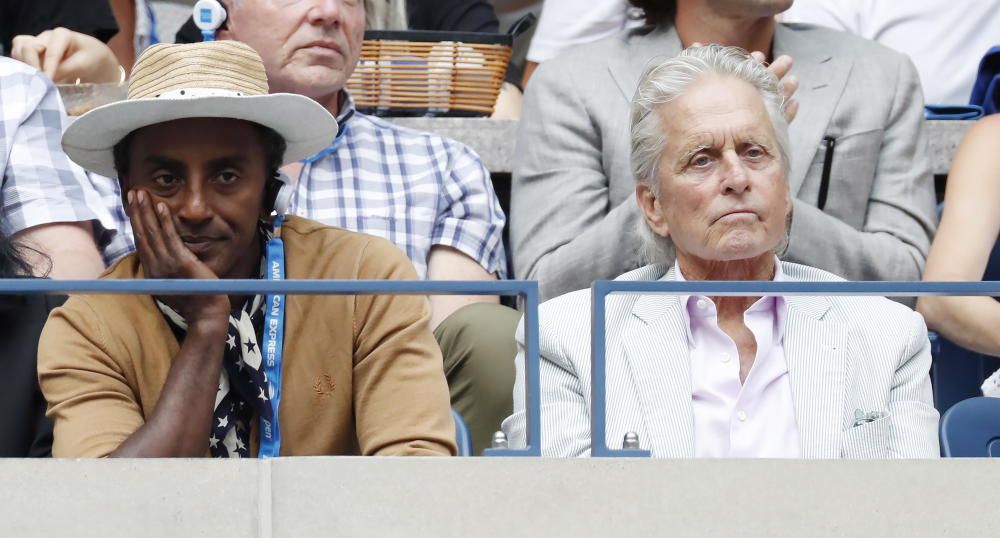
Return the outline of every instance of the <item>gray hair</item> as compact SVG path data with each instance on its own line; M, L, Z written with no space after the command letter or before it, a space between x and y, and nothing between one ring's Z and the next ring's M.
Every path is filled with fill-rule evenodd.
M695 82L705 76L714 75L734 78L748 83L759 92L773 126L782 163L787 175L790 162L789 155L788 125L783 113L785 102L776 76L763 64L755 60L743 49L718 45L687 48L676 56L647 69L641 78L631 104L631 168L636 181L641 181L659 197L659 164L666 141L659 107L679 98ZM673 258L673 248L670 240L654 233L640 216L637 230L643 243L644 255L649 262Z

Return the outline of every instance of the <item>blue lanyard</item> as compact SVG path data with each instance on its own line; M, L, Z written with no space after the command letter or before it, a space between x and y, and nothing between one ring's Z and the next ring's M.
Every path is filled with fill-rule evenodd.
M264 346L263 368L268 381L273 424L261 416L260 421L260 443L258 456L263 459L280 456L279 406L281 395L282 363L285 309L284 294L267 295L265 307ZM268 242L266 248L266 265L267 281L285 280L285 264L283 242L278 235L284 216L279 215L274 218L274 235Z
M302 164L311 164L331 154L335 153L341 142L344 137L344 131L342 130L335 138L331 145L325 148L312 156L302 160Z

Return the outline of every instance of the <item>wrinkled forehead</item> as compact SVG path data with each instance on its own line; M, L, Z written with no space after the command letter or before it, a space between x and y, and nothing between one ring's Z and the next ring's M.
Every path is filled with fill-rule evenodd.
M705 145L718 148L728 145L743 143L753 143L768 146L777 146L776 133L763 98L756 88L744 81L730 77L722 77L711 75L692 83L687 90L676 99L660 106L658 111L667 141L667 148L681 151L692 145Z

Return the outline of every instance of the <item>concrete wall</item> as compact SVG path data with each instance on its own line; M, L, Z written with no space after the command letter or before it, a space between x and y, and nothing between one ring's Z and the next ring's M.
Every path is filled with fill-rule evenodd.
M255 536L259 537L362 536L386 537L545 536L601 537L656 536L937 537L997 536L996 517L1000 503L1000 465L990 460L892 461L793 461L446 459L291 458L271 461L139 460L111 461L58 461L0 460L0 537Z

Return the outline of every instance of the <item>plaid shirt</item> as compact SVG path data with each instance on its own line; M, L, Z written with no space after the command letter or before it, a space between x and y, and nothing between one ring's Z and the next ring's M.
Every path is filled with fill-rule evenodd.
M505 219L488 172L476 154L466 146L442 137L399 127L381 119L357 113L353 101L345 91L338 120L340 131L330 147L305 162L299 177L289 213L338 227L382 237L396 244L411 260L421 278L425 278L430 250L435 244L452 247L467 255L489 272L506 278L506 260L502 239ZM126 237L132 237L115 182L116 191L106 193L106 199Z
M64 222L94 222L97 241L107 262L119 256L125 244L115 241L117 222L103 204L101 195L93 186L82 169L70 160L61 148L61 136L67 121L61 100L53 83L36 69L12 59L0 57L0 169L3 175L0 193L3 233L12 235L34 226Z

